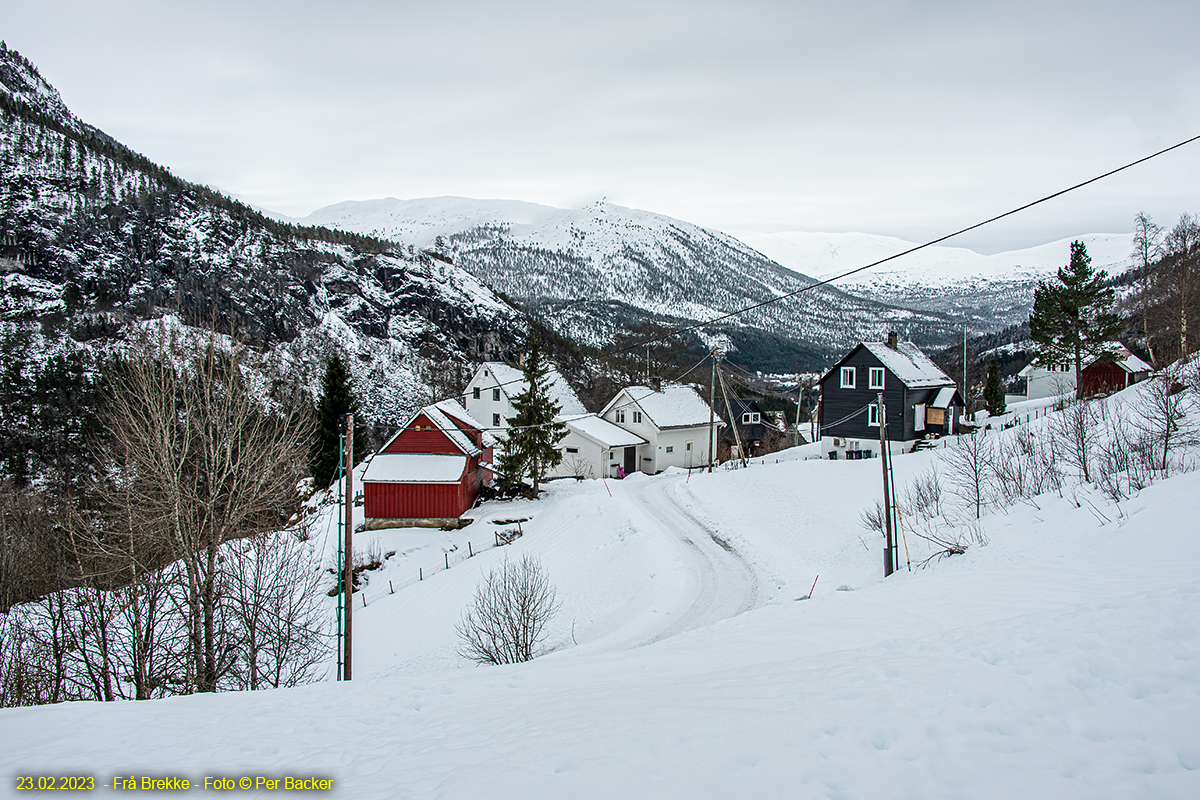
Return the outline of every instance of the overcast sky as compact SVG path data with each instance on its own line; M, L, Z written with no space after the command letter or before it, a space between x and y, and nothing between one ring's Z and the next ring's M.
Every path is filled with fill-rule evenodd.
M298 216L339 200L450 195L518 199L571 208L600 197L721 229L863 231L925 241L1200 133L1200 2L1183 2L718 2L305 2L0 0L0 37L32 60L78 115L187 179L207 183L254 204ZM984 252L1028 246L1081 233L1127 231L1141 209L1170 224L1184 211L1200 212L1200 143L960 241Z

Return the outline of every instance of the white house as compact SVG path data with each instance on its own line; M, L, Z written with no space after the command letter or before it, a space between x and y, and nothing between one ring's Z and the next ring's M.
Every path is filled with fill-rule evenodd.
M649 444L645 439L594 414L557 418L567 426L568 434L558 443L564 460L550 473L550 477L569 477L588 478L617 477L619 470L627 461L625 453L630 450L632 462L637 463L637 448L645 448Z
M470 416L482 423L488 431L502 438L508 426L508 419L514 415L512 400L529 387L520 369L507 363L491 361L481 363L465 389L465 407ZM551 365L548 377L550 385L548 394L561 405L560 416L576 416L586 414L587 410L561 374Z
M1021 370L1018 375L1026 379L1026 393L1025 398L1031 400L1071 393L1075 392L1076 382L1073 364L1065 363L1043 365L1040 360L1036 359Z
M626 474L637 471L653 474L671 466L686 468L706 466L715 444L709 437L711 413L708 405L691 386L674 384L653 388L645 386L632 386L621 390L599 413L603 419L642 438L647 443L639 446L625 446L620 456L620 466ZM717 416L714 431L718 431L725 424Z

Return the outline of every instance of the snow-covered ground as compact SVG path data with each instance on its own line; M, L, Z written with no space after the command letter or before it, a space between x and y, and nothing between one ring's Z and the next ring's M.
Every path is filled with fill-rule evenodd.
M334 796L359 798L562 797L930 797L1200 797L1200 541L1195 525L1200 472L1181 472L1116 505L1096 489L1075 485L984 516L979 529L988 543L917 568L933 549L909 532L898 573L884 580L880 536L861 527L858 516L879 498L880 461L808 461L800 448L712 474L676 470L618 481L552 482L543 500L485 504L463 531L390 531L360 534L361 546L396 552L369 580L366 607L355 606L355 680L267 692L184 697L141 703L82 703L0 711L2 793L15 795L13 775L91 774L102 787L115 775L330 777ZM547 643L552 652L524 665L475 667L456 655L455 623L483 574L505 559L528 553L541 559L562 602ZM945 450L896 457L895 474L902 487L936 465L945 477ZM524 518L524 536L507 547L486 547L503 519ZM1114 401L1113 410L1131 415L1136 388ZM1028 423L1035 436L1049 436L1045 418Z

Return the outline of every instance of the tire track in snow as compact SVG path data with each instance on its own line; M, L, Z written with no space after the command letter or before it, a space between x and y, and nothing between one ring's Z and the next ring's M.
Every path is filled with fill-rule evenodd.
M756 606L759 599L759 586L756 573L744 557L716 532L679 504L675 498L678 481L648 480L629 494L630 499L645 512L646 517L659 525L663 534L675 541L682 559L692 574L693 580L689 582L694 590L690 599L683 601L664 628L633 646L643 646L667 639L680 633L738 615Z

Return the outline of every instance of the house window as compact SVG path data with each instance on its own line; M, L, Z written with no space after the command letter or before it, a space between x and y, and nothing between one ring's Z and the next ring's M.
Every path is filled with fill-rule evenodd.
M876 389L880 390L884 389L884 368L878 367L871 367L869 370L869 389Z
M856 388L856 368L852 366L841 368L841 388L848 388L852 389Z
M673 451L673 446L667 446L665 450L666 453L672 453Z
M614 460L615 456L613 451L609 451L608 454L608 459L610 460Z
M579 452L578 448L571 447L567 447L564 451L568 454L576 454Z
M481 390L478 386L473 389L473 399L477 400L481 399Z
M492 391L492 401L500 401L500 389L495 387Z
M918 404L914 406L914 431L924 431L926 422L926 406L923 404Z
M642 423L642 412L638 411L633 412L633 423Z
M501 424L501 415L498 413L494 413L492 416L492 423L493 427L499 427Z
M742 417L742 424L759 424L761 421L761 415L757 412L745 412Z
M615 421L618 423L625 423L626 419L624 410L617 410L615 413Z
M868 406L868 425L878 427L880 423L879 420L879 404L873 403Z

